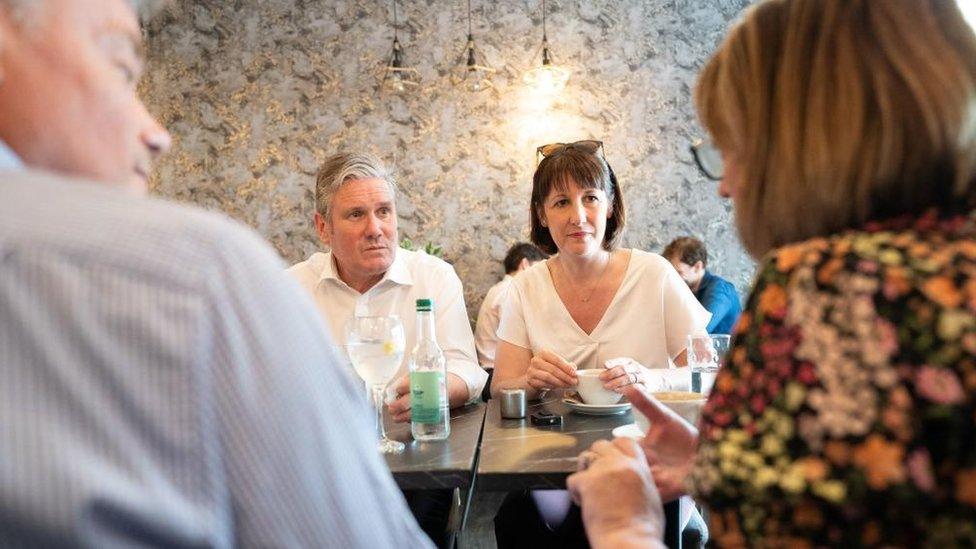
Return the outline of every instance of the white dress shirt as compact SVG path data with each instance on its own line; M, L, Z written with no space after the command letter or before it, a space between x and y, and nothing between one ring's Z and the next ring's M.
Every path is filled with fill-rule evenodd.
M498 342L497 330L500 322L501 306L514 279L512 275L506 274L504 278L489 289L485 296L478 313L475 331L475 342L480 364L484 369L493 369L494 365Z
M639 250L632 250L631 258L622 282L601 320L590 334L585 333L575 322L558 295L552 281L547 261L539 262L516 276L503 307L498 336L502 340L537 353L544 349L551 350L582 369L603 368L606 360L623 357L632 358L647 368L658 369L659 374L674 390L689 390L690 374L687 368L667 370L673 366L672 360L686 348L688 335L704 335L710 315L701 305L670 263L661 256Z
M445 355L447 372L457 375L468 387L469 401L479 399L488 375L477 363L473 337L464 302L462 284L451 265L440 259L425 253L398 248L394 262L379 282L363 294L350 287L338 277L331 252L317 252L304 261L289 268L288 272L310 293L329 327L334 340L340 345L345 344L345 325L354 314L361 316L398 315L403 323L406 339L406 350L403 361L394 381L407 373L409 356L416 343L416 299L432 298L435 321L436 338Z
M256 233L220 216L99 185L30 172L5 170L0 175L0 510L0 547L430 547L376 449L374 428L362 388L340 365L321 319L305 292L285 273L279 257Z

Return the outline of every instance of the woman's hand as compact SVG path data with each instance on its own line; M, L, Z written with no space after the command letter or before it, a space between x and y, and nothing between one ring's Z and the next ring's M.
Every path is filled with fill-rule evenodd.
M643 452L634 440L627 438L617 438L613 442L601 440L580 455L581 471L568 477L567 486L574 501L581 505L583 519L589 540L594 548L630 546L645 547L657 547L661 545L664 517L661 499L656 489Z
M604 383L604 389L620 392L622 388L631 385L641 385L652 390L658 390L661 380L660 376L655 376L648 375L649 369L629 357L622 357L609 360L605 363L606 370L600 374L600 378Z
M686 481L692 471L698 446L698 430L651 395L645 393L639 386L632 385L626 387L621 391L637 409L646 416L650 424L648 431L640 442L662 501L669 502L686 493Z
M578 381L575 364L568 362L558 355L548 350L544 350L531 358L526 374L526 383L532 388L540 392L556 388L569 388L577 385Z

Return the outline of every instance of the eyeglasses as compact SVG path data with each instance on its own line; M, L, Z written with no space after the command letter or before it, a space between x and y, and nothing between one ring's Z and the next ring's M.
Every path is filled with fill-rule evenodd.
M699 168L706 177L712 180L718 181L723 179L724 175L724 164L721 153L710 141L706 141L698 139L689 147Z
M577 149L588 153L595 154L605 161L603 146L603 142L595 140L583 140L570 143L555 143L544 145L537 147L536 152L537 162L540 155L543 159L572 149Z

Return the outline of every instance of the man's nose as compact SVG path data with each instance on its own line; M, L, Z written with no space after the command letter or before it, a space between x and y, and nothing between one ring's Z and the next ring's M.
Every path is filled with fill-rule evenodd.
M366 231L368 235L373 236L382 236L382 228L381 230L382 223L380 219L374 214L369 214L367 217L367 222Z
M140 138L143 144L150 153L151 157L155 159L161 156L170 150L172 146L172 138L169 132L154 118L147 111L142 105L143 112L146 122L141 134Z

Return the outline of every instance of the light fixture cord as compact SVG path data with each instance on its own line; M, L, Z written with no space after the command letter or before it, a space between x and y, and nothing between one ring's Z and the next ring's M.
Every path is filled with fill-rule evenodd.
M467 0L467 8L468 28L468 32L469 40L472 35L471 9L471 0Z
M543 40L547 42L547 19L546 0L542 0L543 12L543 30L544 28Z
M392 4L393 4L394 23L394 27L395 41L398 40L398 24L397 9L396 0L393 0Z

